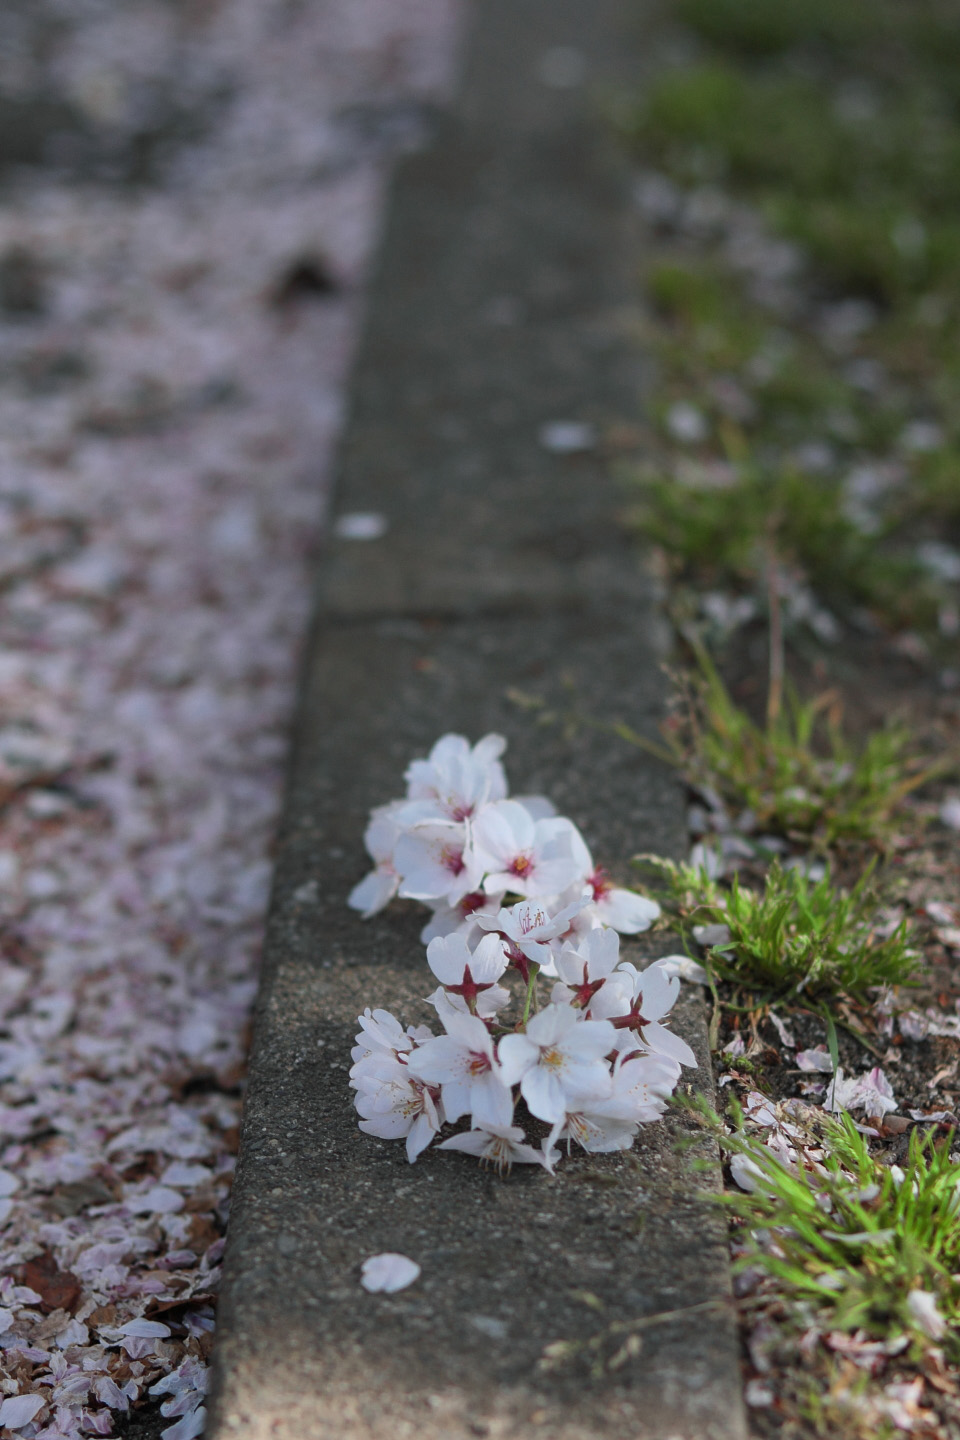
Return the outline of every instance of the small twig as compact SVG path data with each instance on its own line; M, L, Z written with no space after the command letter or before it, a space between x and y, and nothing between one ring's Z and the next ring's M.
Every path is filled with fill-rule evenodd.
M625 1322L613 1322L589 1340L562 1340L552 1342L545 1346L538 1362L538 1370L547 1371L557 1368L580 1353L598 1353L606 1342L622 1335L631 1336L645 1329L709 1310L726 1309L731 1302L725 1299L715 1299L653 1314ZM601 1373L604 1368L617 1368L618 1355L605 1365L600 1360L593 1368L595 1374Z
M866 1038L864 1033L848 1022L837 1016L835 1022L840 1028L844 1030L877 1059L883 1059L883 1053L873 1042Z
M680 762L679 755L667 746L648 739L625 722L605 722L586 717L585 722L589 726L615 735L626 742L651 754L668 765L677 766Z
M820 1012L826 1027L828 1048L833 1068L833 1073L835 1078L839 1069L839 1054L836 1027L833 1016L825 1003Z
M784 648L779 570L773 525L771 524L767 545L767 578L769 617L769 679L767 709L767 730L772 731L781 714L784 682Z

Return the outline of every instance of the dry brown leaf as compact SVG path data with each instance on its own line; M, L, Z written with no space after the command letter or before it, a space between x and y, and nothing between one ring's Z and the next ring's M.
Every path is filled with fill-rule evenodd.
M81 1294L81 1284L73 1272L60 1270L52 1253L45 1250L22 1266L22 1283L41 1295L40 1308L46 1313L62 1310L69 1316L75 1308Z

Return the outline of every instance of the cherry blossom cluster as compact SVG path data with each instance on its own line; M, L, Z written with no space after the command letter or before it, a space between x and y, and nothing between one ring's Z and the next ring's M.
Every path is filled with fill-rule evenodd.
M502 905L507 895L538 902L533 908L544 917L531 944L558 938L575 916L579 932L601 923L627 935L645 931L660 912L654 901L614 885L602 869L597 868L577 827L542 796L509 797L506 777L500 758L507 744L500 735L488 735L471 748L466 738L448 733L437 742L426 759L415 760L406 771L407 796L374 809L364 839L376 867L352 890L348 903L369 918L396 896L425 902L434 913L422 934L424 944L439 936L500 927ZM526 943L526 931L512 938ZM543 964L542 951L530 957Z
M640 1125L660 1118L684 1067L697 1064L690 1047L662 1023L677 997L680 983L672 957L641 969L620 957L620 935L645 931L660 913L656 902L613 885L596 865L578 828L541 797L509 798L501 758L506 742L491 734L472 747L462 736L446 735L407 771L408 796L374 810L365 840L376 867L351 893L348 903L369 917L396 896L424 901L434 912L422 934L429 969L437 986L426 999L436 1012L443 1034L424 1026L406 1026L384 1009L363 1011L350 1076L362 1131L381 1138L404 1139L411 1163L432 1143L479 1157L504 1172L514 1163L534 1163L552 1171L564 1142L597 1153L629 1148ZM539 1145L530 1144L520 1119L538 1121Z

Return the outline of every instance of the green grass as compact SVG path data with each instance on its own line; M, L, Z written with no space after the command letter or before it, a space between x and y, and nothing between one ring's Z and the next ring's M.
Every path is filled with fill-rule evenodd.
M935 288L960 291L960 227L956 219L960 194L960 27L948 5L927 0L909 4L867 0L677 0L676 13L707 45L699 62L662 73L627 113L623 128L632 144L682 181L693 184L711 178L732 186L758 203L781 232L802 242L825 276L840 286L880 297L892 306Z
M927 208L892 190L861 202L838 198L816 199L811 204L798 197L778 195L767 204L767 214L777 228L802 243L816 264L838 286L894 304L939 287L955 291L960 283L960 225L950 219L940 219L927 214L922 221L917 216Z
M708 259L653 263L643 280L659 324L646 339L657 355L665 388L710 408L709 382L719 374L734 376L755 403L756 413L744 428L759 441L808 439L812 426L829 431L828 414L841 410L850 414L863 444L893 439L907 417L887 396L881 404L859 392L841 373L836 362L811 335L772 326L770 316L744 292L743 284ZM931 356L930 328L913 326L906 336L891 336L891 353L882 357L889 364L896 362L912 339L914 359L929 373L943 378L950 351ZM917 336L924 342L918 353Z
M893 721L858 743L849 738L838 715L831 710L832 695L804 702L788 696L786 705L760 725L734 702L713 662L695 636L688 636L698 655L699 675L692 678L684 709L664 730L666 746L656 748L624 724L614 728L626 740L654 749L677 766L691 785L711 788L735 811L750 809L759 830L783 835L823 849L845 842L861 842L884 850L902 823L902 805L914 789L956 764L956 759L924 764L915 753L909 730Z
M815 43L842 46L867 39L875 19L876 5L868 6L859 0L680 0L676 10L680 18L716 47L750 57L766 57L778 54L800 43Z
M633 857L633 863L655 873L656 879L642 887L656 898L664 913L672 923L682 926L694 923L713 923L708 919L700 919L715 909L722 908L725 903L726 893L722 885L702 867L674 861L649 853L644 853Z
M712 59L691 67L668 71L657 80L634 115L635 137L681 168L694 146L702 174L704 151L735 186L769 195L784 194L807 202L851 199L874 210L886 203L891 227L899 219L949 216L960 195L960 130L953 118L920 94L900 88L883 93L858 92L853 104L826 79L781 71L752 71ZM903 233L898 248L904 255L921 251L920 240Z
M899 501L900 521L926 523L937 538L960 543L960 445L955 441L937 452L917 458L914 463L911 483Z
M752 78L726 63L708 61L697 66L665 72L654 84L635 118L635 137L686 179L697 180L708 168L718 178L727 178L742 186L774 183L806 196L841 193L844 173L842 148L836 128L824 120L822 98L816 85L800 78Z
M798 567L823 602L840 610L865 606L881 621L898 628L910 625L925 629L936 623L940 591L911 554L897 550L893 534L865 535L845 514L840 484L832 479L803 475L784 465L773 470L743 466L733 483L723 486L699 486L678 483L671 477L633 473L623 476L629 493L637 498L626 513L644 539L661 547L681 577L701 583L741 586L763 578L769 541L773 539L779 562Z
M713 264L673 260L652 265L645 277L646 291L661 325L647 338L656 354L663 377L663 388L674 398L688 398L707 410L711 409L710 380L718 375L734 376L755 401L756 413L743 427L759 440L800 439L808 437L811 423L818 424L826 411L840 408L852 412L860 429L870 422L870 407L807 336L789 336L771 327L770 318L744 294L742 286ZM771 351L776 357L772 365L764 362ZM752 373L759 359L761 374Z
M714 457L735 439L758 460L724 491L677 485L665 477L638 477L635 518L687 581L740 588L756 584L771 529L784 562L797 566L820 600L839 613L865 609L886 628L921 631L933 652L946 650L938 635L938 617L956 594L917 564L915 545L926 538L960 539L960 465L955 437L935 456L906 456L910 476L887 495L876 534L864 535L847 514L839 477L851 462L890 452L906 424L920 415L940 416L949 434L960 402L960 368L954 344L960 297L960 23L947 0L675 0L671 13L699 37L695 62L660 72L620 114L622 130L633 150L687 186L712 181L752 202L773 230L799 243L807 262L798 292L818 300L858 294L880 302L865 332L834 350L812 322L816 309L796 320L765 309L768 299L732 268L718 244L702 238L690 253L651 266L644 279L657 323L648 339L661 371L655 414L679 400L693 402L710 423L698 457ZM787 456L795 445L827 439L833 447L834 471L814 477L793 473ZM876 389L846 366L853 358L880 363ZM733 380L744 398L738 409L725 411L720 388Z
M671 261L657 264L647 278L648 294L657 308L668 318L681 321L690 326L713 324L729 319L732 307L730 303L729 286L724 277L705 268Z
M918 955L909 948L910 934L906 921L889 937L878 937L875 927L876 902L871 889L869 869L850 893L834 885L828 875L813 883L798 869L783 870L775 861L766 874L762 891L741 887L736 876L727 892L692 867L660 862L658 866L666 891L658 896L667 912L690 924L726 924L731 939L709 949L708 964L718 978L755 991L813 1001L843 995L863 1001L873 986L904 984L917 972Z
M960 1285L953 1277L960 1260L960 1164L950 1158L952 1134L943 1140L912 1134L902 1179L876 1160L849 1116L823 1122L824 1157L818 1171L788 1167L757 1139L740 1131L732 1136L717 1134L726 1153L745 1156L756 1168L757 1191L751 1194L726 1193L722 1202L742 1223L747 1252L737 1263L741 1269L757 1266L774 1276L784 1294L824 1309L829 1326L845 1330L862 1329L877 1339L909 1333L920 1343L929 1343L910 1309L909 1296L914 1289L934 1294L942 1316L954 1326L960 1317ZM957 1335L947 1332L946 1345L956 1354Z
M636 496L626 515L644 539L660 546L681 574L713 582L741 580L755 576L763 565L762 553L757 553L764 530L756 514L758 486L747 481L722 488L685 486L668 477L630 477L628 481L631 497Z
M951 506L960 518L960 467L927 456L913 470L929 480L900 487L887 497L878 533L864 534L848 515L838 474L811 476L776 458L778 449L829 431L829 417L839 409L849 416L862 444L883 450L896 439L909 415L900 400L873 403L839 378L836 367L809 336L779 336L736 286L710 263L668 261L651 267L646 286L660 323L648 340L660 361L661 385L654 412L666 416L673 400L692 400L708 420L707 450L716 450L716 436L735 464L733 482L722 486L678 482L648 466L622 470L621 477L633 502L626 514L645 538L662 547L678 576L694 583L749 588L762 576L771 535L784 562L800 571L824 603L841 613L864 608L886 627L934 632L945 591L919 566L911 543L926 510L942 520ZM712 383L719 376L736 380L754 413L733 424L715 401ZM757 375L750 367L768 351L777 357Z
M901 78L905 70L925 76L949 100L960 96L960 35L952 0L852 0L677 0L676 15L716 52L749 62L777 60L793 54L832 70L862 66L883 77Z

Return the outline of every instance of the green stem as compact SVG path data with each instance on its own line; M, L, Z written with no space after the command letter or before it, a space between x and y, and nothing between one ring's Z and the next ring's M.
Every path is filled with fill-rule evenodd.
M864 1048L875 1057L879 1059L883 1059L883 1052L856 1027L838 1017L834 1023L849 1034Z
M719 1029L721 1014L721 1004L716 982L710 962L710 957L708 953L705 957L707 962L705 968L709 987L713 1001L708 1033L710 1050L712 1054L717 1051L719 1042Z
M827 1034L827 1043L835 1078L839 1067L839 1059L838 1042L835 1022L829 1009L825 1003L819 1011L825 1023Z
M522 1019L522 1023L525 1027L529 1016L531 1004L535 993L537 976L540 968L535 962L531 962L529 977Z

